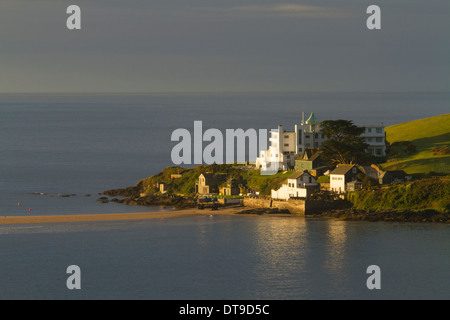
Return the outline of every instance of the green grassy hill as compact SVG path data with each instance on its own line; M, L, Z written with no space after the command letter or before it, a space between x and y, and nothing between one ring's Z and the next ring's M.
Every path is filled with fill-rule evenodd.
M427 210L433 210L444 213L450 213L450 179L443 177L433 177L410 182L400 183L393 184L374 189L367 189L360 191L350 192L346 198L353 204L353 208L361 210L385 210L394 212L404 210L414 211Z
M450 141L450 114L446 114L412 121L391 126L385 128L386 134L386 139L391 145L387 162L381 165L384 170L403 170L410 174L426 174L432 172L450 174L450 155L449 151Z
M165 183L170 193L174 194L193 195L195 192L195 184L198 178L201 173L223 173L235 179L247 187L259 192L263 195L270 195L271 189L280 187L283 182L293 173L291 172L280 172L274 175L261 175L259 170L242 170L239 165L225 164L214 164L212 165L201 165L192 168L168 167L159 173L148 178L141 180L137 185L141 192L151 193L159 191L155 187L156 182ZM180 173L183 177L176 179L171 179L171 174Z

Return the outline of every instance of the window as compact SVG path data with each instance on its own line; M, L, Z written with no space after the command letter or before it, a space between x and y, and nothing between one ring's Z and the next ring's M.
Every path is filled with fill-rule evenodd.
M375 149L375 154L378 155L382 155L382 150L380 149Z
M284 135L284 138L287 139L289 138L289 135Z
M323 134L321 134L322 139L325 139L325 135Z
M285 147L288 147L290 145L288 144L284 144Z
M372 128L367 128L367 132L371 133L372 132Z
M382 142L383 139L381 137L377 137L376 140L376 142Z
M315 139L318 139L319 137L320 136L316 133L314 136L315 136Z
M382 128L376 128L376 133L382 133Z
M369 142L372 142L373 138L367 138L368 143Z
M310 138L310 135L305 135L305 138Z
M311 144L307 143L306 142L305 147L310 147L310 145Z

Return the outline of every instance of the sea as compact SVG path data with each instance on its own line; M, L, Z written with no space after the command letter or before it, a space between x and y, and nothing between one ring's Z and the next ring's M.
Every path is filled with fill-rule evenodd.
M450 293L450 226L445 224L420 223L350 222L292 217L208 216L202 217L125 221L83 222L0 226L0 299L130 299L134 300L183 299L267 299L271 300L348 299L450 299ZM173 165L171 151L177 143L171 140L172 131L181 128L193 133L194 121L202 121L203 129L274 129L280 124L289 129L313 112L319 120L347 119L359 125L380 124L386 126L447 113L450 105L450 93L360 93L196 93L110 94L0 94L0 216L54 215L156 211L168 211L172 208L132 206L97 201L102 191L136 185L138 181ZM78 265L81 271L81 289L70 290L67 286L67 266ZM370 266L377 266L381 288L369 288Z

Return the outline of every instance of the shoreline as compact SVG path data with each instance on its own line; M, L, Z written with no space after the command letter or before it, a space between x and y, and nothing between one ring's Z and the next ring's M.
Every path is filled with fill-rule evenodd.
M205 209L201 210L196 208L184 209L179 209L171 211L155 212L122 213L100 214L61 215L37 216L6 216L0 217L0 225L19 224L32 224L47 223L70 222L110 221L139 220L172 218L198 216L215 215L233 215L249 209L244 207L230 207L228 208L222 208L216 211L213 211Z
M320 218L323 217L340 220L341 221L351 221L374 222L394 222L427 223L439 223L450 224L450 213L443 213L430 209L426 209L419 211L411 211L405 210L401 211L397 210L381 211L363 211L350 208L351 209L332 210L318 214L314 214L307 216L312 218L316 217Z
M0 225L27 224L55 223L76 222L111 221L124 221L156 219L177 218L200 216L228 216L237 215L241 216L276 217L290 217L319 219L333 219L343 221L386 222L412 222L416 223L425 222L450 224L450 214L440 214L432 211L412 212L362 212L350 209L328 211L323 213L306 215L297 215L278 211L274 211L268 208L254 208L242 206L231 206L229 207L222 207L216 210L192 208L178 209L169 211L119 213L111 213L64 215L32 216L0 216Z

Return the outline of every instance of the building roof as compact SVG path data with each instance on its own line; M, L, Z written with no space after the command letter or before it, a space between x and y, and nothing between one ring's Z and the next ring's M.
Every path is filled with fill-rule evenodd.
M330 168L326 165L323 166L315 167L310 170L311 171L323 170L327 170Z
M312 112L310 116L306 121L305 124L310 124L319 123L319 122L316 118L314 114L314 112Z
M289 176L287 179L297 179L305 174L306 174L310 175L307 170L303 171L298 171Z
M383 172L380 176L382 178L386 176L390 176L396 178L403 178L407 175L405 171L401 170L391 170Z
M375 166L371 165L373 166L359 166L359 169L367 176L371 177L375 179L378 179L380 174L384 172Z
M333 170L330 174L333 174L344 175L354 167L356 167L356 165L341 164Z
M299 156L294 160L299 161L312 161L319 157L320 153L319 149L315 148L305 148L305 151Z

